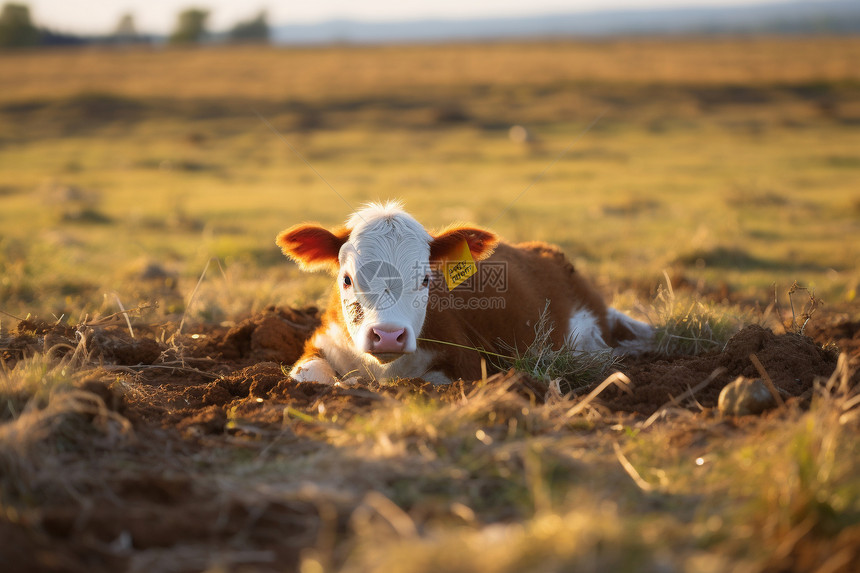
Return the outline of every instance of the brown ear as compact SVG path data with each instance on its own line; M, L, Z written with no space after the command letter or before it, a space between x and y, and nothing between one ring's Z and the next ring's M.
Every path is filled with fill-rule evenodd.
M430 261L443 261L448 259L452 254L457 252L463 241L466 241L473 258L477 261L488 258L493 252L499 241L499 237L493 233L483 229L471 227L451 227L435 235L430 245Z
M339 251L342 246L349 238L350 229L343 227L331 232L320 226L313 224L301 224L292 227L280 233L276 240L276 244L281 247L284 254L298 263L302 269L311 271L337 268Z

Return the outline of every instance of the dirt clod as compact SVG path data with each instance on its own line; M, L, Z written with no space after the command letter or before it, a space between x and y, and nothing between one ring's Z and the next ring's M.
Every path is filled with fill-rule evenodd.
M59 323L35 319L28 319L19 321L12 336L4 336L0 333L0 359L8 368L13 368L19 360L32 356L36 353L51 350L54 355L60 355L77 345L77 333L76 328Z
M182 397L186 405L186 409L195 409L201 406L207 406L211 405L222 406L232 401L233 396L223 381L216 381L205 385L201 385L190 386L182 392Z
M265 397L276 385L287 377L280 364L273 362L262 362L242 369L225 378L224 382L235 396L242 396Z
M302 310L269 307L261 314L245 320L229 330L222 340L215 343L215 349L227 360L250 359L256 361L278 361L284 363L293 363L301 356L305 342L319 323L318 312L315 306Z
M118 411L122 409L123 398L121 392L116 390L108 383L99 379L91 379L85 381L81 384L80 389L94 394L100 398L108 409Z

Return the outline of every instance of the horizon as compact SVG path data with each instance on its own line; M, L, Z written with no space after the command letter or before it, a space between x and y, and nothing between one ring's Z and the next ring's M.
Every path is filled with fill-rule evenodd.
M390 0L370 0L357 4L336 0L322 0L312 5L272 5L265 1L254 4L252 8L240 7L228 0L210 0L203 2L184 0L128 0L111 4L108 9L100 0L79 0L68 2L61 0L27 0L35 25L59 32L86 35L110 34L124 14L132 14L139 34L166 35L173 29L178 12L193 7L208 10L210 29L214 31L226 30L237 22L252 18L261 11L266 11L270 26L310 25L339 20L363 22L414 22L426 20L459 21L478 19L513 19L555 14L596 13L619 11L652 11L705 8L740 8L752 6L786 4L792 0L582 0L575 2L560 2L556 0L537 0L526 9L516 0L473 0L469 2L442 0L432 3L396 4ZM828 0L811 0L820 5Z

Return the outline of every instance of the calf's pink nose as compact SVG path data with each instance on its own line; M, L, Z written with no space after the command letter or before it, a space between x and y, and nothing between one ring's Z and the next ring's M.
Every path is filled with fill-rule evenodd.
M405 345L405 329L402 328L397 330L391 331L375 328L371 328L371 352L379 353L390 352L403 352Z

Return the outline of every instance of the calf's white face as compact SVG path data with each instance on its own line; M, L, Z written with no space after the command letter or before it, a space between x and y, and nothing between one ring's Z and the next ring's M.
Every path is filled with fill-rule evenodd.
M485 258L491 254L498 240L494 234L484 230L468 227L455 227L433 236L395 202L382 205L372 204L353 215L344 228L331 232L319 226L306 224L293 227L280 234L277 241L286 255L294 259L306 270L328 269L335 271L344 327L357 354L370 354L381 362L389 362L416 350L418 338L425 320L434 268L438 268L465 240L476 261Z
M430 244L432 237L413 218L393 217L366 222L354 216L348 223L353 228L349 240L340 248L338 278L344 322L357 352L374 354L383 363L416 350L418 336L424 323L428 300L430 273Z

